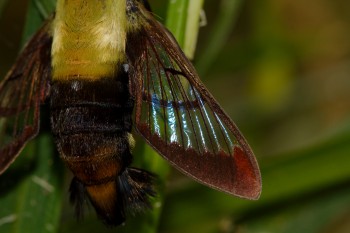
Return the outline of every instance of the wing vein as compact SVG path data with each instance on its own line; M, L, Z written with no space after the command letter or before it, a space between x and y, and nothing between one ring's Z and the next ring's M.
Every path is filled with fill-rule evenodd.
M229 143L232 145L234 145L233 144L230 138L221 121L218 117L216 113L211 109L212 110L214 114L213 114L216 120L220 127L220 130L222 134L229 153L231 154L229 155L234 155L232 154L233 150L232 146L230 146Z
M192 127L192 131L194 135L195 140L197 145L198 151L200 151L200 147L198 139L196 129L195 131L194 121L190 112L189 106L185 105L185 108L190 119L190 122ZM193 105L192 101L190 101L180 80L178 79L174 80L176 81L177 86L180 91L180 95L181 94L183 99L185 100L185 98L187 102L190 103L191 107L193 107Z
M201 116L203 120L204 125L208 135L210 143L213 149L214 149L214 145L212 141L211 135L209 131L208 126L205 120L202 108L199 108L199 111ZM199 103L200 101L198 100L198 96L197 92L192 85L190 85L195 97L196 98Z

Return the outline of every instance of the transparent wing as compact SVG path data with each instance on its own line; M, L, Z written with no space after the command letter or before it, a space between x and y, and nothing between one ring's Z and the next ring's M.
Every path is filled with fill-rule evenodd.
M13 162L28 140L29 140L37 134L39 127L39 113L40 103L45 99L47 90L46 91L47 82L50 77L50 63L51 37L48 33L50 21L48 21L33 37L28 43L11 69L5 77L0 83L0 174L4 172L9 165Z
M259 169L252 151L232 120L227 116L201 82L194 68L184 55L171 34L161 25L151 17L147 11L140 7L140 18L145 26L129 36L128 41L127 51L132 67L131 88L136 100L136 128L154 148L181 171L200 182L212 187L244 198L255 199L259 197L261 188L261 181Z

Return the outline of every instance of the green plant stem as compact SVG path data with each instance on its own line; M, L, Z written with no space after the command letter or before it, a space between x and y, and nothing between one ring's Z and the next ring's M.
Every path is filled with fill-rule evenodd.
M213 62L216 58L223 47L229 36L231 31L231 28L235 25L237 17L238 17L238 13L242 4L242 0L221 0L218 14L218 18L212 27L213 28L207 38L206 49L202 50L199 56L198 62L196 64L197 71L201 74L205 74L208 70Z
M166 24L167 28L172 32L180 46L183 50L186 55L189 59L193 59L195 51L199 29L200 15L204 1L204 0L191 1L187 0L177 0L173 1L170 1L168 9Z

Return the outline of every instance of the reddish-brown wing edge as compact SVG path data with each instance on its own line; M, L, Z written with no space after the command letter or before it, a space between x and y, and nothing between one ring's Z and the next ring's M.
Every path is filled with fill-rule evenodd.
M145 18L144 28L139 33L133 44L141 50L145 51L147 43L154 43L154 41L161 45L168 54L177 64L181 70L186 76L190 84L194 86L201 94L205 100L223 122L227 126L237 139L239 146L235 146L233 159L224 155L210 155L212 154L198 156L197 152L186 150L177 144L167 144L157 135L152 134L147 126L140 122L142 99L142 79L144 74L142 72L142 64L134 64L134 68L133 81L131 81L131 89L135 96L136 100L136 108L135 119L136 127L140 134L143 135L148 143L174 166L182 172L191 177L199 182L227 193L248 199L258 199L261 192L261 174L255 157L250 147L236 126L201 82L193 66L185 56L172 35L148 13L142 9L142 13ZM138 52L141 57L138 61L142 62L143 52ZM219 171L231 171L230 175ZM143 45L137 45L138 42Z
M50 68L52 38L49 32L52 18L49 18L26 45L11 69L0 84L0 92L5 89L8 81L12 79L21 79L26 70L32 70L30 73L30 79L38 79L37 83L38 87L35 87L38 92L34 94L31 100L27 100L28 103L32 103L22 110L29 112L33 108L34 120L33 125L26 125L20 134L15 137L11 142L0 149L0 174L2 174L14 161L20 153L28 141L35 137L38 133L39 129L40 115L40 104L47 98L47 88L51 73L51 66ZM0 116L5 117L9 117L11 114L11 109L6 109L6 107L1 106L0 112ZM27 88L34 88L30 86Z

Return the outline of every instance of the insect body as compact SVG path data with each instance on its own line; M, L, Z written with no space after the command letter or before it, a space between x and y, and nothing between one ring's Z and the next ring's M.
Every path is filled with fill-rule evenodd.
M261 185L260 173L253 153L238 129L199 80L194 68L184 55L171 34L151 16L147 1L127 0L58 0L55 16L44 25L27 45L16 63L0 85L0 116L2 120L0 154L0 173L4 172L17 156L28 141L38 134L39 126L39 107L48 97L50 100L52 132L54 136L60 156L75 176L70 186L71 199L76 205L77 214L81 212L83 201L86 196L90 200L97 213L106 224L117 225L125 221L125 209L138 209L148 206L148 197L154 195L152 184L154 176L146 171L130 167L134 142L131 132L132 124L146 140L151 145L171 163L181 171L198 181L216 189L238 196L254 200L260 195Z

